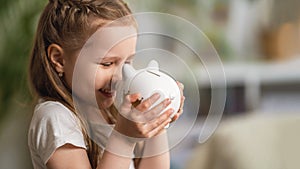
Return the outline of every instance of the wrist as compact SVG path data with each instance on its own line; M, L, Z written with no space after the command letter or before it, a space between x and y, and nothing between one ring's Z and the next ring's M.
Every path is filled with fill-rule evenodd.
M152 157L163 154L168 153L169 153L169 149L168 136L166 131L165 129L157 135L149 139L145 140L144 144L145 144L143 153L143 157Z
M108 140L108 142L105 148L105 150L116 155L128 158L133 158L134 156L134 150L137 141L122 134L115 130L113 130Z

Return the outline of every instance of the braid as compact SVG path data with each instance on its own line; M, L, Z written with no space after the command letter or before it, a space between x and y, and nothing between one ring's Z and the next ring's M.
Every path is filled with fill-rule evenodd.
M113 16L109 13L111 12L113 13L120 12L118 13L124 16L128 15L131 12L129 8L126 3L122 1L110 0L100 0L102 1L96 0L49 0L53 5L56 10L64 12L67 8L70 12L71 13L81 12L85 14L90 14L91 11L94 15L102 16L104 20L105 19L112 19L107 16ZM112 7L116 7L117 5L120 9L118 10L109 8Z
M94 10L98 8L92 3L96 1L94 0L89 1L85 1L67 0L54 0L53 4L59 11L59 9L63 9L62 12L65 9L69 10L69 12L75 14L77 12L83 12L84 14L88 14L92 8L95 12L97 10Z
M109 21L117 20L118 19L131 14L131 10L128 8L127 4L120 0L49 0L51 7L52 5L53 15L51 19L53 27L57 30L57 34L58 38L52 42L48 42L49 45L54 42L59 42L57 41L62 40L59 44L67 48L74 48L74 45L78 49L82 47L83 42L77 40L86 40L87 37L96 31L97 27L92 28L89 18L93 17ZM123 23L132 25L137 26L133 17L130 17L122 20ZM73 40L72 43L66 43L65 36ZM78 38L77 36L83 36ZM72 46L67 46L69 44Z

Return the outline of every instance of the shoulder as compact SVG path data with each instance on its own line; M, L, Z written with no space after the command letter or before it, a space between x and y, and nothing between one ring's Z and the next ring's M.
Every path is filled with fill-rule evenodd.
M42 119L46 119L50 118L50 119L54 117L62 117L75 118L75 117L71 111L65 106L61 103L56 101L44 101L46 102L42 102L38 104L37 104L34 110L34 114L33 117L35 118Z
M34 112L29 129L28 136L28 143L31 151L35 152L41 156L44 162L45 162L49 159L51 154L59 147L65 144L69 143L75 146L80 147L86 149L85 143L81 128L78 120L74 114L67 107L62 104L58 102L52 101L47 101L38 104L35 108Z
M69 109L61 103L56 101L46 101L36 105L32 118L31 125L38 125L39 127L45 125L49 126L54 125L58 127L60 127L56 125L61 125L65 126L69 124L70 125L75 126L79 125L78 120L74 113Z
M46 101L36 105L30 126L30 130L34 131L38 131L39 133L43 132L47 132L47 134L51 134L52 133L58 136L65 134L66 130L73 131L77 131L77 132L81 131L80 128L79 121L71 110L70 110L65 106L59 102L53 101Z

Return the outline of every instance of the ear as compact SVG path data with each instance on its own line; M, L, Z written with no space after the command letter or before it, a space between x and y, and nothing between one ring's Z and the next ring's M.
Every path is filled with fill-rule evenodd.
M54 66L56 71L58 72L56 73L63 73L64 71L64 59L63 54L64 54L63 50L59 45L55 44L52 44L48 47L47 52L48 56L51 62Z
M151 60L148 65L147 68L156 69L154 70L159 70L159 65L157 61L155 60Z

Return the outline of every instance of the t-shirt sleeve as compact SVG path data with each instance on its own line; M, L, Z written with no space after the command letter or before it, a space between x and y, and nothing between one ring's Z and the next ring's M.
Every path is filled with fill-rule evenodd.
M34 149L37 151L45 165L49 159L56 149L68 143L78 147L86 149L84 138L80 127L78 122L75 117L69 109L58 103L50 103L52 104L47 104L40 107L35 111L35 125L32 126L32 129L36 132L33 132Z

